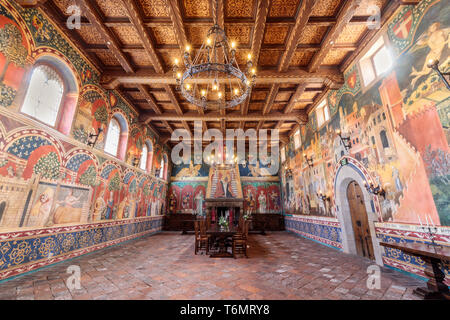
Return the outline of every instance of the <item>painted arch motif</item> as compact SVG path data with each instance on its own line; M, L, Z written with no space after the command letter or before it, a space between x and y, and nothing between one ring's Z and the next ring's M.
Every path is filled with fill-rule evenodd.
M64 150L61 144L51 136L42 130L30 129L22 129L17 131L13 131L6 139L6 145L3 151L15 157L16 161L11 165L16 173L18 163L25 164L25 167L22 176L25 180L31 178L33 174L40 174L42 178L53 179L59 179L62 165L62 157Z

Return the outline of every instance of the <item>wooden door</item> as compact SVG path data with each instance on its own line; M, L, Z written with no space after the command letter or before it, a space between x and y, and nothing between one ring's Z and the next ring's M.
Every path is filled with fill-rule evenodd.
M373 248L369 225L367 211L364 202L364 197L361 188L357 182L353 181L349 185L347 191L347 197L349 204L350 212L352 220L352 225L355 237L355 239L357 254L368 258L374 260Z

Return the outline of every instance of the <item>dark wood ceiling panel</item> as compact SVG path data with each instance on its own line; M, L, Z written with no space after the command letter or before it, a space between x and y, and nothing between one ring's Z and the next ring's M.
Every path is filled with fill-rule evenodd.
M227 18L253 18L255 14L255 5L258 0L224 0L224 13Z
M101 71L102 81L106 88L117 88L140 111L142 121L149 121L161 133L168 135L179 127L192 130L194 119L202 119L204 128L210 127L223 130L227 128L279 128L284 139L298 127L298 123L307 120L306 114L329 90L343 83L342 71L376 32L367 28L367 19L374 5L381 7L383 24L402 3L416 4L417 1L358 0L144 0L50 0L42 7L59 26L63 26L68 15L67 7L77 3L83 5L82 26L80 30L65 30L66 34ZM236 59L242 70L246 68L247 56L250 52L257 69L257 81L250 98L232 109L215 114L196 107L186 101L181 95L175 84L171 70L175 58L181 60L186 44L192 45L191 55L195 56L215 18L224 28L229 39L238 43Z
M142 10L143 15L148 18L169 18L169 11L166 0L138 0L139 3Z
M278 18L295 17L297 10L299 0L272 0L270 5L269 12L269 17L273 18L274 17Z

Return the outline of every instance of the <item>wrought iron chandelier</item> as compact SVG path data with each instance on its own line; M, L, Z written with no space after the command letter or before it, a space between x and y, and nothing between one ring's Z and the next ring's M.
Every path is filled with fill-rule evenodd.
M179 66L180 62L177 58L174 62L173 72L182 95L187 101L195 105L204 109L214 110L231 108L243 102L249 97L256 78L256 69L253 65L251 53L247 55L246 72L241 71L235 57L237 44L234 40L229 44L225 31L220 27L215 19L214 25L209 30L206 38L192 61L191 56L191 48L188 44L184 53L184 73Z

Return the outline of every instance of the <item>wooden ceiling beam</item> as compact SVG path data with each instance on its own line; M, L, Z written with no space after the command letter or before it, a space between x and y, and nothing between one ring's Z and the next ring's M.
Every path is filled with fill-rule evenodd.
M105 67L103 63L94 55L84 48L87 46L85 43L77 33L67 28L66 23L59 10L52 1L47 1L40 4L42 11L58 28L74 45L77 50L79 50L101 73Z
M146 18L142 21L146 27L170 27L174 25L170 18ZM334 17L311 16L308 21L308 25L317 26L332 26L336 24L336 18ZM128 17L106 17L104 21L105 26L110 27L127 26L131 26L132 24ZM214 21L209 18L186 18L183 22L183 26L210 27ZM232 24L247 27L253 27L255 24L255 19L251 18L241 18L225 17L224 22L227 24ZM274 17L267 17L266 22L272 25L284 26L287 25L293 25L297 22L295 18L288 18L284 17L280 18ZM362 15L364 16L353 16L349 23L351 25L366 25L370 17L370 16ZM81 17L81 24L85 26L91 26L91 23L85 17ZM411 4L417 4L417 0L411 0ZM405 6L408 2L406 1L400 1Z
M160 108L157 104L157 103L153 97L144 86L145 85L138 85L138 88L140 92L141 92L153 111L157 114L162 114L162 112ZM161 120L162 124L172 133L174 131L170 124L165 120Z
M330 81L338 86L342 85L344 82L343 74L335 68L328 68L326 69L321 69L315 72L309 72L300 69L296 70L290 70L286 72L278 72L275 70L263 70L259 71L256 80L256 84L289 83L299 83L304 82L322 84L326 81ZM104 70L101 81L105 88L113 89L121 83L126 84L154 84L158 85L165 84L169 84L176 85L176 80L171 72L161 74L157 73L150 69L138 69L133 74L129 74L122 71L114 70ZM198 83L210 83L209 77L199 78L195 78ZM225 76L219 77L219 82L230 81Z
M122 0L122 4L126 9L133 26L136 30L141 40L146 51L150 57L154 68L158 73L164 73L164 69L160 58L149 35L147 30L143 23L142 11L139 7L135 0Z
M83 12L84 12L89 20L97 30L103 37L107 43L108 47L113 55L118 60L120 64L127 73L133 73L134 69L132 65L128 60L124 53L120 49L120 45L116 38L110 29L105 26L102 22L102 18L97 10L97 6L94 1L86 0L80 0L79 3Z
M47 0L16 0L17 3L24 8L30 8L39 7L47 2Z
M288 70L292 58L297 48L299 40L307 25L310 16L312 12L315 1L313 0L302 0L300 6L295 25L291 31L287 42L286 49L283 54L279 63L278 68L278 72L284 72Z
M164 87L169 98L170 99L172 104L175 108L177 115L182 118L177 121L181 121L183 126L189 133L192 137L192 134L189 126L187 122L184 118L184 115L180 105L177 99L174 91L172 87L168 84L167 83ZM202 115L198 115L199 117L204 116ZM169 120L167 119L161 119L164 120Z
M314 55L308 67L308 71L313 72L317 71L325 57L333 47L337 39L343 30L352 18L354 14L359 7L362 0L347 0L339 12L337 18L337 22L331 29L323 40L321 49Z
M266 102L264 105L262 112L263 115L270 113L272 107L279 90L280 86L281 85L276 83L272 85L268 96L267 97ZM265 121L261 120L260 120L257 126L257 131L261 129L263 126Z
M172 25L180 50L180 54L182 55L184 54L184 50L187 44L189 44L187 38L179 5L179 1L175 0L168 0L167 2L169 9L169 14L171 19Z
M223 119L230 122L240 122L273 121L281 120L290 121L306 122L307 120L306 109L299 112L294 112L286 114L278 112L274 112L267 114L262 114L262 112L254 112L247 115L243 115L238 111L230 112L223 118L220 114L220 112L211 112L200 116L197 112L187 112L183 114L173 113L163 113L159 115L142 114L142 121L159 121L163 120L170 121L198 121L219 122Z
M305 92L307 84L306 83L302 83L297 86L296 90L292 96L291 97L283 112L285 114L292 112L293 108L294 108L295 104L299 102L299 99L304 92ZM274 128L278 129L283 125L285 121L281 120L280 120Z
M268 14L270 1L268 0L259 0L258 4L252 39L251 52L254 65L258 65L260 53L263 41L265 30L266 22Z

